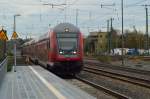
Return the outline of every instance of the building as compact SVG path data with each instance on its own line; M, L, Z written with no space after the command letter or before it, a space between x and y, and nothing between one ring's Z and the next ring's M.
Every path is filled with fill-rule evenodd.
M88 45L88 47L89 53L98 54L106 52L107 48L107 32L103 32L99 31L100 32L90 32L90 33L87 39Z
M108 32L98 32L98 37L97 48L96 49L97 53L100 53L98 54L106 52L108 47L107 44L108 46L108 41L107 36L108 38L107 33Z

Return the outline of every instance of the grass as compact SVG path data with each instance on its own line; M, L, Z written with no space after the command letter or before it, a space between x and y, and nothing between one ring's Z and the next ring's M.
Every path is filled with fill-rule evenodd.
M111 62L112 58L109 56L98 56L97 59L101 62L107 63Z

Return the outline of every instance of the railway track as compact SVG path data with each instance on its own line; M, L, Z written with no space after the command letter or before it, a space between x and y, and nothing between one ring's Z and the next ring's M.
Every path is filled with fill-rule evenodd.
M135 73L146 75L149 75L150 77L150 71L149 71L138 69L133 68L129 67L117 66L110 64L105 63L101 63L97 61L98 62L92 62L92 60L90 61L86 61L85 59L84 64L86 65L90 65L99 67L110 68L111 69L125 71Z
M146 88L150 88L150 84L149 86L150 80L147 80L142 78L138 78L130 76L129 76L122 74L115 73L110 71L97 68L93 68L92 66L92 68L87 66L84 66L84 70L83 68L84 71L98 75L106 76L107 77L118 80L125 82L130 83L141 86Z
M115 97L115 98L120 99L130 99L132 98L125 95L120 93L107 88L103 86L99 85L95 83L85 79L79 76L76 76L76 79L81 81L99 90L103 91L108 94Z

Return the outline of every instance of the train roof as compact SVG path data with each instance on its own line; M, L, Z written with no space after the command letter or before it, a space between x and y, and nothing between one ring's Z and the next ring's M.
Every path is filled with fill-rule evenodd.
M66 32L66 30L67 28L69 32L80 32L79 28L73 25L74 24L66 23L61 23L59 24L53 28L53 32Z
M34 40L32 39L28 41L23 44L22 46L26 46L31 44Z
M48 32L44 34L39 37L38 37L37 41L40 41L48 38L49 36L49 32Z
M22 46L22 47L30 45L35 43L39 40L35 39L31 39L31 40L25 42Z
M69 32L74 32L72 33L76 32L80 32L79 28L72 24L68 23L61 23L57 25L51 30L56 33L57 31L57 33L60 32L61 33L66 32L66 30L67 28ZM50 31L45 34L37 38L35 38L29 41L25 42L22 46L23 48L23 46L27 46L33 44L37 42L48 38L50 34L49 35L50 32Z

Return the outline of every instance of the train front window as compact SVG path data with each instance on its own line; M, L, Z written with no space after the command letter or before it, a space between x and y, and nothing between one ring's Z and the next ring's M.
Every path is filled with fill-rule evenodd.
M57 37L59 52L61 54L76 54L77 49L77 45L79 44L77 44L78 38L78 34L76 33L57 33Z

